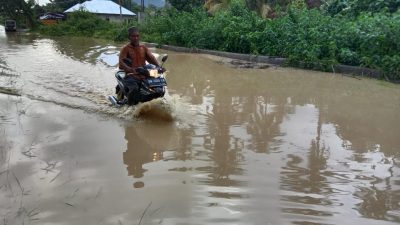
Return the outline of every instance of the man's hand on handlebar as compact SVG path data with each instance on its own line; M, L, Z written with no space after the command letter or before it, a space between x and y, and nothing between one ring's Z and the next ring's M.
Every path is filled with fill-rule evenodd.
M163 73L167 70L165 68L161 67L158 68L158 73Z

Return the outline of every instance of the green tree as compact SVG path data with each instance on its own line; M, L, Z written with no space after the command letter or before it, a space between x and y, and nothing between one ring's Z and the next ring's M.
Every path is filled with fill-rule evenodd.
M82 3L86 1L87 0L50 0L50 1L49 5L58 11L64 11L75 5L79 3Z
M393 13L397 11L400 7L400 0L328 0L324 5L324 9L331 15L341 14L353 16L357 16L364 12L386 12Z
M35 15L34 11L35 1L33 0L2 0L2 2L0 5L0 15L5 18L8 18L16 20L20 25L26 25L29 27L33 27L35 23L34 19Z
M169 3L175 8L180 11L185 11L190 12L194 8L200 7L205 2L202 0L168 0Z
M231 0L205 0L204 3L204 7L209 13L213 14L217 11L223 9L227 9L231 3Z

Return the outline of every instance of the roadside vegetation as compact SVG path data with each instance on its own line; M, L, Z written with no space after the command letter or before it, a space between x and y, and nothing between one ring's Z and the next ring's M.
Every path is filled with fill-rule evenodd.
M245 4L241 1L232 1L226 10L217 11L212 17L202 9L196 9L189 12L174 10L168 10L160 16L150 18L142 27L146 40L157 43L242 53L247 53L288 58L290 64L302 67L323 70L331 70L333 64L341 64L366 67L384 72L383 78L390 80L400 80L400 13L397 9L400 5L400 0L395 11L386 7L377 7L375 11L371 10L360 10L337 4L344 1L334 1L320 9L308 9L303 1L294 1L283 11L277 12L277 16L273 19L263 19L253 11L248 10Z
M170 0L171 6L163 9L155 9L149 11L146 21L138 25L136 22L120 24L113 23L102 20L91 14L82 11L70 14L67 20L52 26L41 26L37 29L42 33L49 35L69 35L102 38L118 41L127 41L126 29L134 25L140 27L143 41L187 47L281 57L287 58L290 65L307 68L330 71L333 65L340 64L365 67L382 71L384 80L400 81L400 0L328 0L312 8L309 3L319 1L289 0L270 1L266 0L235 0L205 1L205 5L199 4L200 0L183 1L177 0Z
M60 21L55 25L45 26L43 25L36 28L39 32L46 35L55 36L76 36L89 37L109 39L117 39L118 33L120 33L123 28L121 25L122 24L112 23L98 17L93 14L83 11L76 11L78 12L70 13L65 21Z

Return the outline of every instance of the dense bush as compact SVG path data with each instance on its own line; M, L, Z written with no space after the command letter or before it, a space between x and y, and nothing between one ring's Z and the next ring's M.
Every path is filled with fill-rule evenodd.
M102 19L91 13L83 11L77 11L69 14L67 20L61 21L55 25L45 26L41 26L39 29L41 33L56 36L71 35L78 36L93 37L109 39L118 39L119 30L121 29L121 25L114 23L106 21Z
M254 33L265 27L266 21L257 16L256 14L245 9L244 5L238 3L231 5L230 10L226 11L222 11L214 16L210 16L202 9L193 9L191 13L181 12L174 9L170 9L165 12L163 16L153 17L147 20L145 24L141 26L141 30L145 33L144 38L148 41L153 41L158 43L192 47L244 53L257 52L257 48L253 46L252 39Z
M333 16L316 9L309 10L304 7L290 6L283 16L272 20L264 20L248 10L238 1L234 1L228 10L219 12L213 16L209 16L201 9L195 10L191 13L181 12L174 10L165 11L162 16L152 17L143 25L144 39L150 41L158 43L243 53L249 53L273 56L286 57L292 65L323 70L330 70L333 64L337 63L356 66L363 66L384 71L386 78L400 80L400 12L390 14L386 12L366 13L360 13L357 17Z

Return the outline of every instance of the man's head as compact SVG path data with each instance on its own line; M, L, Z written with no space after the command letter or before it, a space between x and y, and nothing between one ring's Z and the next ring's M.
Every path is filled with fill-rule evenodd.
M139 29L136 27L130 27L128 30L128 35L129 35L128 37L132 45L137 46L139 45Z

